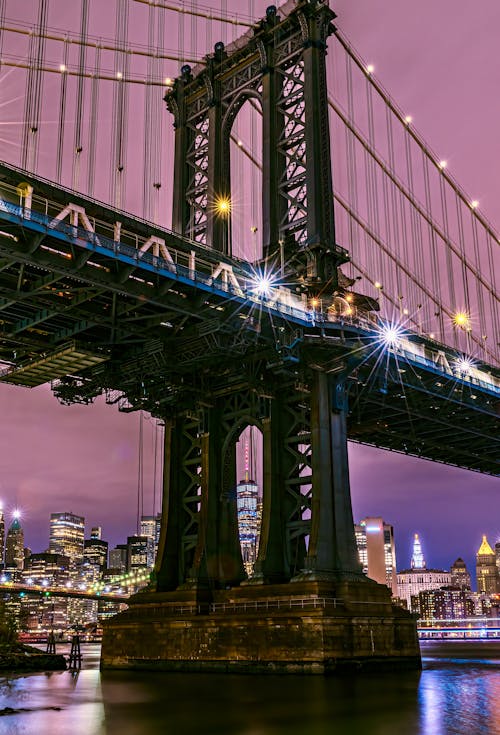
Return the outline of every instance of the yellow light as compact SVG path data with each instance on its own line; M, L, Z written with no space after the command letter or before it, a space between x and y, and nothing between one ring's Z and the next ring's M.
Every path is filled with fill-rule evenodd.
M374 284L374 286L375 288L380 290L381 288L382 290L382 284L380 282L376 281Z
M237 145L240 147L242 147L243 143L240 139L237 141Z
M123 74L121 72L117 72L116 74L116 78L119 80L121 80L123 78Z
M440 169L445 169L447 165L447 161L443 160L441 160L438 165Z
M352 303L353 298L352 294L349 294L345 296L346 300L346 301L350 303L351 301Z
M410 124L412 121L412 116L408 115L405 118L405 123Z
M170 77L166 77L164 81L164 84L167 86L171 86L172 84L172 79Z
M478 200L472 200L470 204L471 208L475 209L476 208L480 205L479 204Z
M65 72L67 68L64 64L60 64L59 69L61 72Z
M464 329L468 328L470 321L469 315L463 311L459 311L454 314L453 319L453 323L454 325Z
M220 197L215 200L214 204L216 212L220 215L226 215L230 213L231 209L231 203L229 197Z
M403 309L403 314L406 315L408 315L409 314L409 310L406 308Z
M313 298L311 301L311 305L314 309L315 308L318 306L318 299Z
M372 74L375 70L375 68L373 64L369 64L368 66L367 64L366 70L368 74Z
M347 315L351 315L353 312L353 311L352 307L348 306L345 311L346 316Z

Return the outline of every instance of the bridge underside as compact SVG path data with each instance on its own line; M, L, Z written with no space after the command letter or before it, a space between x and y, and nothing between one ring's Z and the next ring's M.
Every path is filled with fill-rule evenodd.
M266 306L234 296L230 299L221 287L202 290L197 283L176 279L172 273L148 268L144 262L127 256L127 246L122 246L122 256L100 252L82 238L61 238L59 234L5 216L0 227L0 360L5 367L0 376L1 381L30 387L51 381L56 396L64 403L89 403L104 392L107 402L118 403L121 410L144 409L163 419L172 409L188 411L211 395L243 389L273 396L274 385L308 386L303 357L320 346L330 352L325 364L326 372L340 369L349 355L363 356L349 377L348 439L494 475L500 474L497 425L499 409L498 397L476 385L423 363L415 364L383 345L376 332L352 318L320 323L286 318ZM143 236L166 234L118 212L123 225ZM102 216L102 208L71 193L71 201L84 205L90 216ZM220 258L205 250L202 255L215 266ZM54 188L46 184L43 193L54 194ZM12 182L20 177L17 172L6 177Z

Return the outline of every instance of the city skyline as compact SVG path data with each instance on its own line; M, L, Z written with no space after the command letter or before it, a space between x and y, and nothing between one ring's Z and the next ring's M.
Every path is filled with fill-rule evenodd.
M331 3L338 15L337 24L375 68L375 73L403 109L413 116L415 127L444 159L455 178L480 202L480 207L498 229L499 221L496 205L500 196L497 135L500 104L494 93L496 83L494 65L488 62L496 57L496 31L499 15L498 6L491 0L484 2L472 18L456 12L456 4L445 0L438 7L427 1L416 7L392 0L377 5L371 0L358 0L355 9L347 0ZM23 508L27 537L43 538L50 512L72 510L89 518L89 526L101 523L112 546L124 537L124 527L135 529L136 510L139 415L125 415L99 401L92 407L60 407L47 386L30 390L2 385L0 392L0 435L1 453L0 494L6 504ZM394 526L400 566L409 566L412 534L418 532L423 540L425 556L432 566L447 568L461 555L470 570L483 533L494 543L500 536L500 524L490 511L498 502L498 479L351 444L351 481L355 521L366 516L381 516ZM144 511L152 511L153 438L150 421L145 422L147 454L144 464L144 486L148 491ZM466 43L473 34L482 40L473 50ZM449 552L439 547L446 527ZM165 126L171 124L165 111ZM390 43L381 43L381 38L390 39ZM256 15L264 11L258 6Z

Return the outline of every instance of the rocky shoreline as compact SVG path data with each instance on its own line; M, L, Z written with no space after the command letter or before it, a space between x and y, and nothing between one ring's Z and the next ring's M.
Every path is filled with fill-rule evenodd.
M15 673L51 671L65 670L67 667L65 657L61 654L48 654L33 647L25 644L17 643L9 646L5 646L0 647L0 673Z

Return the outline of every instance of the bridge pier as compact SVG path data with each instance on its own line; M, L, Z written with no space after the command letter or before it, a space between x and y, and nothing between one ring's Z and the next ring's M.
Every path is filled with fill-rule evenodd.
M211 405L166 421L162 536L156 570L156 587L132 597L128 611L117 615L105 625L102 652L102 668L143 668L173 670L324 673L347 667L419 667L420 659L415 622L410 614L392 604L389 589L366 578L361 572L356 549L349 484L346 427L347 395L344 375L337 378L316 367L309 371L308 386L277 388L275 397L262 397L247 389L213 397ZM245 580L238 538L236 498L235 446L240 432L250 422L263 431L264 476L262 533L255 576Z

